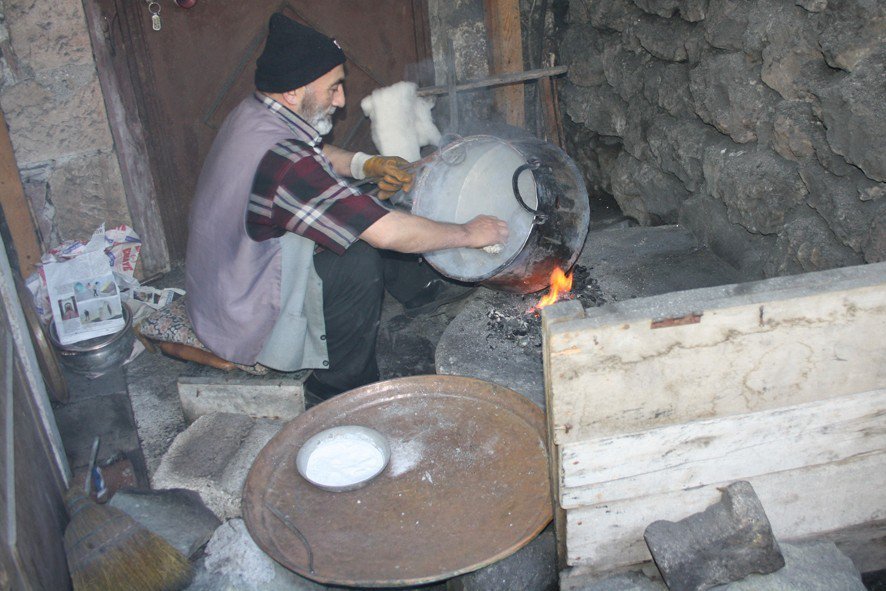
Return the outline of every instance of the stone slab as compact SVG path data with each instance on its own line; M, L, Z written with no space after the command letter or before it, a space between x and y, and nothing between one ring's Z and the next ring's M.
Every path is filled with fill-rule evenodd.
M290 420L305 411L304 382L309 372L301 372L298 377L285 379L250 379L219 375L199 377L180 376L176 382L184 416L188 422L192 422L201 416L214 413L229 413L242 414L255 418L265 418Z
M183 489L155 490L125 490L117 492L108 503L122 510L151 531L162 537L186 557L194 558L222 523L203 503L197 493Z
M127 455L139 452L139 444L129 399L125 392L115 393L78 400L56 408L54 412L59 430L68 458L69 465L73 469L88 466L92 443L96 435L102 439L97 461L101 462L118 455Z
M203 415L175 439L163 458L152 479L152 488L183 488L197 492L207 507L223 520L239 516L243 485L253 461L263 447L282 427L282 422L268 419L254 419L245 415L225 413Z
M447 591L512 591L516 589L523 591L555 591L558 587L556 540L553 525L549 525L546 529L528 544L510 556L493 564L462 576L447 581Z

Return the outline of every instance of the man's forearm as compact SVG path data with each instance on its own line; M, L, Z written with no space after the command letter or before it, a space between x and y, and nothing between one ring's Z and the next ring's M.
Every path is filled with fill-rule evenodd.
M454 224L437 222L421 217L397 211L391 211L368 228L360 237L374 247L406 253L420 253L451 248L468 247L476 248L504 242L507 238L507 228L504 222L488 216L481 216L465 224Z
M355 153L337 147L329 144L323 144L323 152L332 164L334 171L341 176L351 177L351 161Z

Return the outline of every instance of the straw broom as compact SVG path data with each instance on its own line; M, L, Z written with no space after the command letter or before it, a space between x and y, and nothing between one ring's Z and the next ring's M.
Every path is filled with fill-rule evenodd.
M81 491L71 489L65 500L71 520L63 537L69 568L75 591L179 591L190 583L192 573L188 559L162 538L141 525L126 513L114 507L96 504Z

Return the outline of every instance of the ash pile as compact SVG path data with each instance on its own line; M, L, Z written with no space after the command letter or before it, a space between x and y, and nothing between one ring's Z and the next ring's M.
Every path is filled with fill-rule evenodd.
M488 301L486 345L494 351L505 343L510 347L517 346L523 348L542 348L541 313L537 306L540 299L539 294L519 295L499 292ZM592 268L579 265L574 265L572 273L572 290L561 294L557 301L570 300L578 300L584 308L600 306L608 302L596 280L591 275Z

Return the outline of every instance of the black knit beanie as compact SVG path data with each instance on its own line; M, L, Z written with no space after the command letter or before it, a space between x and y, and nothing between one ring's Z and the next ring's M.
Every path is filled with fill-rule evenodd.
M346 60L344 53L334 40L279 13L275 13L270 18L268 35L264 49L256 62L255 85L258 91L276 93L289 91L304 86L322 76Z

